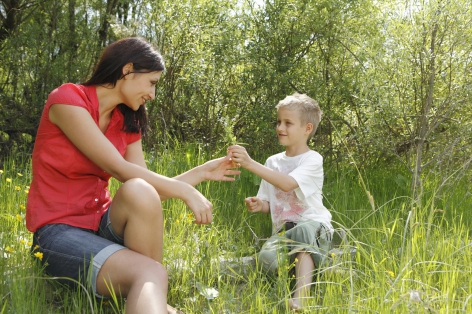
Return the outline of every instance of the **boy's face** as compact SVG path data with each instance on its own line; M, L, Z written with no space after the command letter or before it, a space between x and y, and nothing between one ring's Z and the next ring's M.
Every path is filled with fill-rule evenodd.
M300 117L300 113L295 110L284 108L279 108L277 115L277 125L276 130L280 144L287 147L306 146L307 140L312 128L311 123L307 124L302 122Z

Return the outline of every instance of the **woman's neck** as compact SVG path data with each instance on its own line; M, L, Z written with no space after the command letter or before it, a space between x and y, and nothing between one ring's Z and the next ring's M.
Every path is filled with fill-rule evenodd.
M117 91L117 86L113 87L101 86L96 86L96 91L99 104L99 113L100 117L109 117L115 108L122 102Z

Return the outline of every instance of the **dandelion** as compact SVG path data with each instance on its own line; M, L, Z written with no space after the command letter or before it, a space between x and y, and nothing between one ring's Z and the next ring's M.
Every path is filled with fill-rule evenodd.
M22 221L23 217L19 214L17 214L16 217L17 221L20 222Z
M335 257L335 253L331 252L333 253L330 253L330 257L333 258Z
M8 245L5 249L6 252L13 253L15 252L14 249L9 246Z
M24 245L26 244L26 240L22 239L20 239L20 243Z
M25 210L25 206L22 204L19 206L21 210Z
M32 243L31 241L28 241L27 245L30 247L31 247Z
M21 187L19 186L15 186L15 190L20 191L21 189Z
M22 175L24 174L18 173L16 174L20 177L24 176Z
M12 179L11 178L7 178L6 181L7 183L11 183L12 181Z
M37 252L33 254L35 255L34 256L40 260L41 262L43 258L43 253L41 252Z

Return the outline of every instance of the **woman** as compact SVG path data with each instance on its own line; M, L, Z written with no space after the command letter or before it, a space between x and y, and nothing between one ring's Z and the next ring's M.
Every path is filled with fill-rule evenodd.
M111 291L126 298L126 313L165 313L172 308L167 306L167 273L162 264L163 236L163 217L161 201L170 198L181 198L194 214L196 224L206 224L212 222L212 204L193 186L205 180L233 181L232 175L238 175L239 171L231 170L232 162L227 156L213 160L171 179L147 170L142 150L141 135L145 135L148 127L145 102L155 98L155 87L165 69L162 57L148 42L141 38L125 38L109 45L104 51L90 79L83 84L65 84L51 92L44 108L37 134L33 155L33 177L27 203L27 227L34 235L33 250L42 252L46 271L53 276L72 278L91 287L97 296L108 297ZM122 182L112 201L107 187L110 176Z

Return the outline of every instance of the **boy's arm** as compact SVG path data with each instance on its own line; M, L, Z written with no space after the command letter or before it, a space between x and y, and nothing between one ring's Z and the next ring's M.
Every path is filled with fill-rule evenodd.
M228 153L231 157L233 161L237 163L242 167L250 171L276 187L286 192L290 191L298 187L298 182L292 177L287 174L276 171L265 166L252 159L251 158L244 147L237 145L233 145L228 148Z

